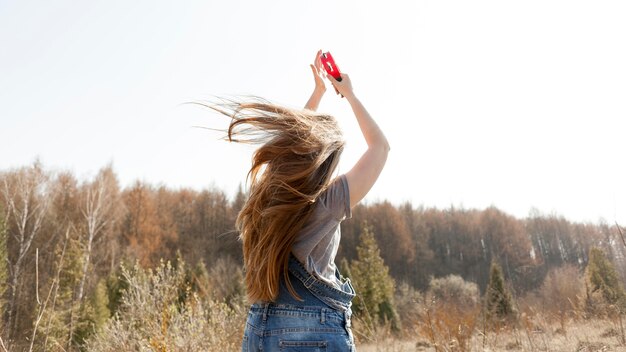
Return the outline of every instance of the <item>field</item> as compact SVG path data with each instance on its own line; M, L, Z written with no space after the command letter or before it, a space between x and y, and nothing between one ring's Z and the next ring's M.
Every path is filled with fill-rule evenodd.
M484 336L478 331L473 334L465 350L472 351L566 351L577 352L608 351L626 351L626 346L623 342L623 336L620 331L619 322L613 322L609 320L586 320L588 321L568 322L563 330L560 324L552 324L546 323L537 325L530 329L522 329L490 333ZM445 351L462 351L455 339L441 339L435 343L427 337L417 335L413 338L405 338L401 339L381 336L374 341L357 343L357 350L361 352Z
M242 190L232 202L221 190L176 190L140 183L123 190L111 165L103 168L93 180L80 181L69 173L53 173L37 162L30 166L0 172L0 310L0 351L81 351L104 352L135 351L237 351L240 347L247 311L245 273L235 221L246 197ZM336 260L341 273L350 278L357 293L353 303L353 329L359 351L626 351L623 316L626 311L626 241L621 228L617 225L573 223L557 216L537 214L519 220L493 207L482 210L457 208L439 209L380 203L355 206L350 220L341 224L341 244Z

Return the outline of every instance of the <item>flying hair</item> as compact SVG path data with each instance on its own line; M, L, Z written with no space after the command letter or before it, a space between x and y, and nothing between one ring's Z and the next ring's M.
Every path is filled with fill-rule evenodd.
M331 182L345 144L342 133L334 117L309 110L287 108L259 98L246 102L223 99L218 103L198 103L229 117L231 121L224 138L231 142L259 145L252 157L252 165L247 175L248 197L236 220L236 226L243 245L243 250L247 296L250 303L275 300L279 292L281 274L291 295L301 300L294 290L288 275L288 262L292 247L297 235L310 217L314 209L313 205L320 194L326 190Z

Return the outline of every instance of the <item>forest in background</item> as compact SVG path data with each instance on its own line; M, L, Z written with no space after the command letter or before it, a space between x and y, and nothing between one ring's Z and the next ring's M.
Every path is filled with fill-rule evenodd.
M79 180L70 171L47 171L38 160L29 165L0 172L0 280L1 336L4 345L14 346L15 350L50 350L53 344L66 351L69 346L80 346L124 304L119 298L130 277L122 272L163 268L164 263L187 263L189 275L207 278L196 282L195 293L212 297L233 307L242 305L241 271L242 267L241 245L233 223L247 196L241 189L232 200L220 189L173 189L138 181L123 190L111 165L104 166L93 179ZM498 263L511 291L518 297L540 289L549 273L560 268L577 268L581 274L587 265L591 248L599 247L615 265L620 281L626 279L625 244L616 225L605 223L576 223L559 216L535 212L523 219L518 219L494 207L481 210L457 208L438 209L381 202L356 206L350 219L342 223L342 237L336 263L359 263L358 246L364 242L364 234L370 233L396 286L422 293L432 287L432 280L457 275L467 282L475 283L482 295L487 288L493 263Z

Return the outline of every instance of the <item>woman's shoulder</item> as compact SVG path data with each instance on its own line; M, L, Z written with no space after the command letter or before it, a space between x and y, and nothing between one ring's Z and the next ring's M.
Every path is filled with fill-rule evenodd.
M325 210L332 213L337 220L342 220L351 218L350 197L348 182L345 174L341 174L334 179L323 193L319 196L318 201Z

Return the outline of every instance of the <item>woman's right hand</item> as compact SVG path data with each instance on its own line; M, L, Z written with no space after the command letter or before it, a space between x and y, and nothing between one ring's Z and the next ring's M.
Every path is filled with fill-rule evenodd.
M337 93L342 95L344 97L352 97L354 94L351 82L349 75L345 73L341 73L342 80L340 81L337 80L329 74L327 72L326 78L331 82L335 89Z

